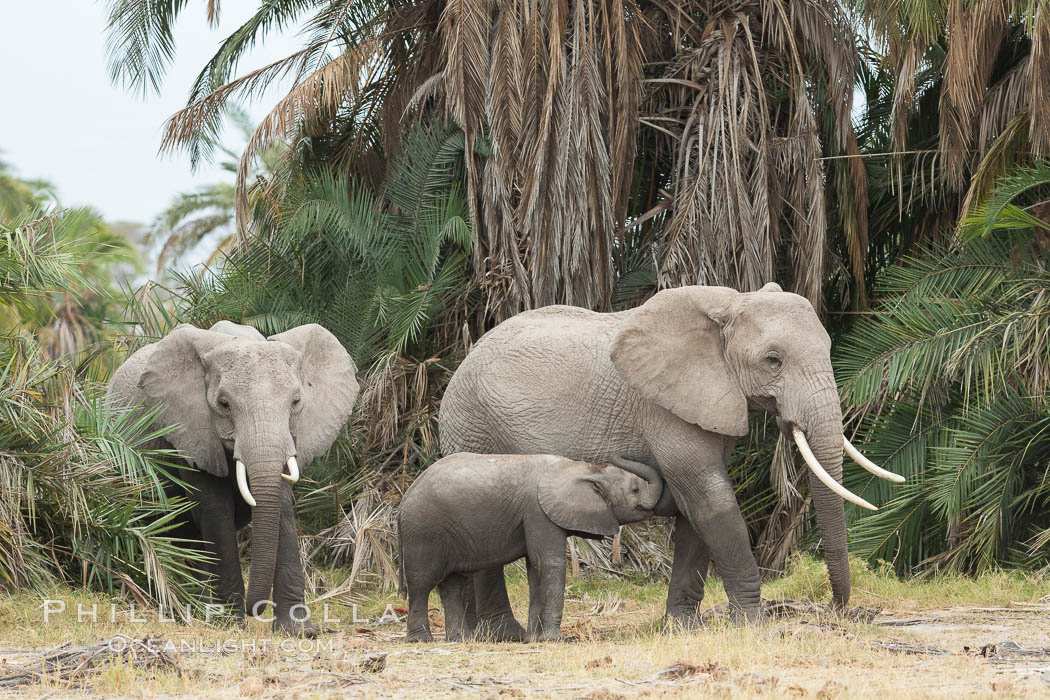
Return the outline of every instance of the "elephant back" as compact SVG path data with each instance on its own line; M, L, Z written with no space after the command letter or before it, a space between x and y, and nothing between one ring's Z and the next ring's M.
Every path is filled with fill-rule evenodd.
M552 306L521 313L496 326L475 344L449 382L438 413L442 453L463 452L533 454L555 454L579 460L608 461L617 452L645 454L645 444L636 418L642 408L640 397L623 382L611 364L610 353L613 338L626 321L625 313L599 313L568 306Z

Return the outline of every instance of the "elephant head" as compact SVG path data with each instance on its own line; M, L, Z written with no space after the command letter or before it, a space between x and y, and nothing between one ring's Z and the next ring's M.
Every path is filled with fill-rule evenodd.
M311 323L265 339L219 327L209 331L183 324L155 345L137 382L151 405L162 407L160 422L171 428L163 437L194 466L221 478L229 474L229 463L235 465L238 491L253 509L253 526L251 570L246 599L248 610L269 597L274 578L281 516L281 491L299 478L299 464L305 465L327 450L350 415L358 390L355 364L338 340L321 326Z
M651 517L659 504L670 498L657 471L649 465L618 456L613 459L615 466L577 462L572 462L569 468L552 469L540 479L538 492L540 504L546 515L558 526L570 531L597 536L615 536L620 524L639 521Z
M803 297L782 291L777 284L768 284L759 291L744 294L728 288L693 286L661 291L636 310L614 340L610 359L625 381L646 398L706 430L728 436L741 436L747 433L749 408L768 410L776 415L783 431L794 438L811 471L811 492L824 546L835 603L843 605L848 601L850 588L843 503L841 496L870 509L875 507L841 487L843 445L867 467L873 467L879 475L896 481L902 478L879 469L859 455L844 438L840 403L830 358L831 340L810 303Z

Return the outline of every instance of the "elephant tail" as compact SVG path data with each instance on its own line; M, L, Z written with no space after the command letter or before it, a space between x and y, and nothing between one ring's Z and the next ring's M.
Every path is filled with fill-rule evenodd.
M398 554L398 575L399 573L398 589L399 595L403 596L407 595L407 587L405 573L404 552L401 523L401 513L399 507L397 518Z

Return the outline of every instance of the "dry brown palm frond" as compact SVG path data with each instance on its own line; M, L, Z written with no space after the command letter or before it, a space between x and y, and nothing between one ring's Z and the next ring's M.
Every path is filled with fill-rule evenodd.
M815 300L824 266L823 170L817 158L825 153L857 155L850 117L855 56L851 26L838 3L827 0L737 0L707 4L559 1L425 0L408 6L375 5L367 19L348 17L348 3L332 3L310 22L309 44L300 52L229 83L198 99L170 121L164 145L187 144L211 127L231 94L258 90L279 76L293 76L297 84L257 129L242 160L238 179L238 231L247 227L246 168L259 148L275 139L327 145L323 158L340 168L375 174L398 148L403 121L423 112L444 111L464 132L468 202L473 222L475 279L484 293L486 322L498 321L523 309L561 302L601 310L611 308L614 263L626 235L629 205L645 212L661 203L660 183L638 202L636 154L641 139L650 151L652 179L661 171L675 173L666 210L643 231L654 252L661 247L661 283L706 282L750 289L772 280L778 269L793 269L794 288ZM849 158L834 167L834 190L861 303L864 289L859 274L866 244L864 167ZM657 76L644 110L642 77ZM822 98L815 106L807 95L819 82ZM662 246L654 227L667 234Z
M594 575L606 577L638 577L656 581L665 580L670 574L673 551L671 536L673 528L673 518L654 518L646 521L621 527L619 537L597 540L574 537L570 539L569 557L576 564L583 575Z
M334 564L351 566L346 580L317 599L341 598L349 601L355 585L369 578L369 585L387 589L396 588L398 583L398 538L396 512L394 506L384 500L376 487L364 491L355 498L351 508L337 524L319 533L317 537L318 545L308 556L309 560L323 552L331 558Z
M236 194L237 230L246 238L251 214L248 193L248 178L255 157L265 147L281 140L287 140L307 125L331 122L345 101L357 93L361 73L370 67L375 47L367 43L357 50L346 52L329 61L302 80L276 105L257 127L242 154L238 168Z
M207 17L209 24L213 27L218 26L220 20L221 6L221 0L208 0L207 9Z
M359 430L370 449L384 451L395 445L401 450L406 448L403 432L407 426L411 432L409 438L422 453L437 454L436 422L441 390L452 373L440 371L435 378L430 375L432 368L438 360L434 358L418 362L391 353L377 360L365 379L361 394L361 410L357 413L368 418L360 420Z
M790 442L780 435L772 463L771 480L778 498L755 544L755 557L764 577L781 572L788 557L802 538L810 508L810 501L803 495L802 482L807 478L807 470L798 468Z
M217 88L207 95L191 103L171 116L166 123L160 148L162 152L185 146L193 142L222 111L228 102L236 97L246 95L266 89L272 82L292 74L314 47L310 46L248 73Z
M826 218L821 136L811 98L807 67L823 65L826 75L827 104L833 115L833 131L826 136L848 155L857 151L850 115L854 50L848 23L830 3L787 3L775 1L730 3L708 11L697 47L674 55L646 103L646 111L674 134L673 208L663 237L659 283L663 286L686 284L720 284L751 291L776 278L778 268L787 260L794 276L791 286L819 307L825 270ZM866 182L861 164L844 164L834 173L854 274L861 272L866 246ZM765 80L774 75L786 97L774 105ZM687 26L683 18L675 26Z
M1000 171L989 165L1022 162L1029 156L1041 157L1050 153L1050 109L1044 97L1050 87L1050 7L1041 0L958 0L904 5L878 0L864 4L864 17L877 40L886 44L885 65L896 75L891 132L894 151L908 151L909 120L916 116L915 77L925 72L930 76L924 90L939 90L937 164L940 181L933 196L965 203L961 211L952 215L964 214L987 191L985 179L980 187L972 187L971 176L975 173L991 176ZM1027 141L1026 147L1004 157L1003 141L1019 143L1018 118L1023 118ZM933 181L923 170L932 161L914 158L913 177ZM894 181L903 182L903 158L894 158ZM899 191L902 211L907 205L909 192ZM960 197L968 187L970 195ZM1012 42L1013 50L1004 50Z
M639 35L642 18L634 3L510 2L493 6L471 0L447 2L440 27L445 56L443 93L450 114L466 134L470 199L478 226L475 266L478 277L486 283L489 311L497 320L525 308L561 302L593 308L608 308L612 279L611 258L614 238L625 217L636 141L642 58ZM482 163L471 147L485 126L493 154Z
M984 97L1007 25L1009 0L982 0L972 3L961 0L950 0L946 21L946 32L949 38L949 47L945 62L940 108L940 144L943 172L948 182L957 188L965 185L967 169L974 149L975 120Z
M1050 102L1047 98L1050 94L1050 6L1045 2L1039 2L1031 24L1031 50L1027 70L1030 80L1029 93L1032 97L1029 107L1029 140L1034 155L1044 157L1050 154Z

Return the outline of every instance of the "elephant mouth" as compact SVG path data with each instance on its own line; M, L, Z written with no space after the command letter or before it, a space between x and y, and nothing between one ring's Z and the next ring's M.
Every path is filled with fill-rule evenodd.
M248 505L255 507L257 504L250 491L247 477L247 468L243 461L236 459L236 479L238 489L242 497ZM285 466L287 472L282 471L281 477L294 485L299 479L299 470L295 455L288 458Z
M782 424L786 434L790 434L808 467L814 475L832 491L844 499L864 508L875 511L879 508L850 491L832 477L817 459L810 446L805 432L797 424ZM898 483L905 481L904 477L881 468L866 457L843 435L843 448L850 457L866 470L881 478Z
M747 396L748 409L751 411L763 411L779 417L779 411L775 398L770 396Z

